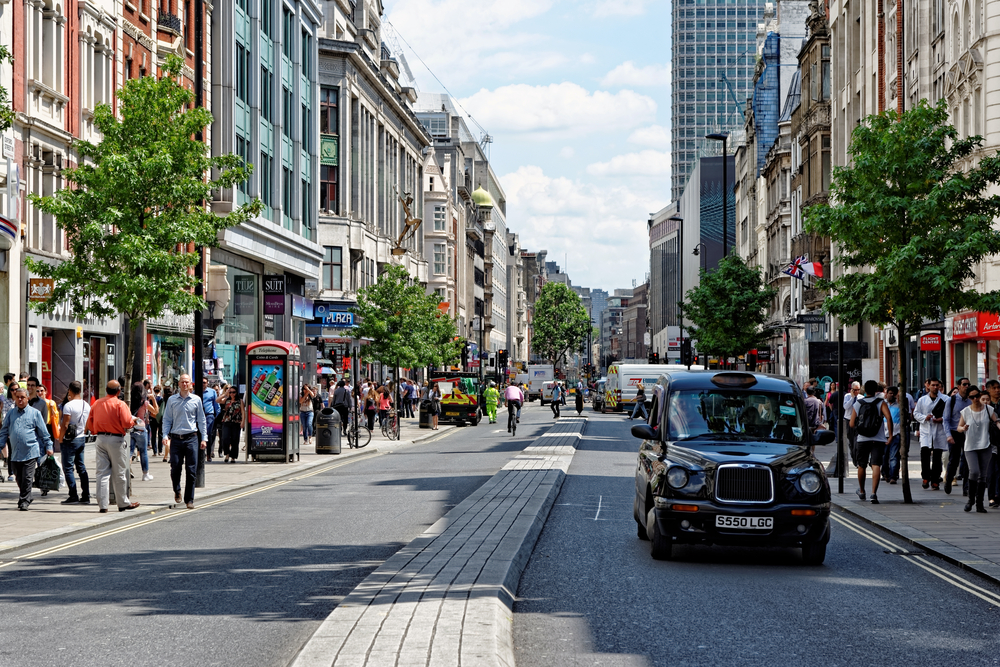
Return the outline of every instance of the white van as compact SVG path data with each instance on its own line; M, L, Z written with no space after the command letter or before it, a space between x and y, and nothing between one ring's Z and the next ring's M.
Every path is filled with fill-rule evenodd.
M687 370L686 366L671 364L623 364L615 363L609 367L604 388L604 401L601 408L602 413L611 410L620 412L626 409L630 412L634 409L635 405L638 384L642 383L647 391L645 395L647 403L652 400L652 388L657 382L661 373L671 370ZM690 370L704 370L702 365L692 365Z

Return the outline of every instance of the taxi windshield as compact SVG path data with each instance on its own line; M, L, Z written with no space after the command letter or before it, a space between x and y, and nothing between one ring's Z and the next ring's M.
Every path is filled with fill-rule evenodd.
M792 394L769 393L735 390L712 389L708 390L681 390L671 392L667 408L668 434L671 441L700 438L722 437L728 440L763 440L804 444L806 436L804 426L805 420Z

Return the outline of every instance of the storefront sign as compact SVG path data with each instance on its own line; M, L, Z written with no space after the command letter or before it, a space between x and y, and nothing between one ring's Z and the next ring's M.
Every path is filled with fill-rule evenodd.
M964 313L966 314L956 315L953 320L953 340L975 339L978 334L978 313Z
M257 291L256 284L256 275L250 274L246 275L238 275L234 276L234 315L255 315L255 299Z
M760 362L771 362L771 351L768 347L768 349L757 349L756 353L757 361Z
M940 351L942 346L942 338L941 334L922 334L920 340L920 349L923 351Z
M344 303L315 302L313 308L314 320L321 322L323 326L341 328L354 327L356 325L353 313L349 312L349 308L354 304Z
M312 300L296 295L292 295L292 316L298 318L303 319L312 320L314 316L314 306Z
M822 313L801 313L796 316L797 323L804 324L824 324L826 321L826 316Z
M278 275L272 276L265 276L263 284L264 302L264 314L283 315L285 311L285 283L284 276Z
M29 301L34 302L45 302L51 297L54 287L54 283L53 279L43 278L29 278Z
M18 226L16 222L4 216L0 215L0 250L6 250L12 248L18 236Z
M43 336L41 341L42 345L41 350L41 381L48 391L48 396L53 397L55 393L52 383L52 336Z

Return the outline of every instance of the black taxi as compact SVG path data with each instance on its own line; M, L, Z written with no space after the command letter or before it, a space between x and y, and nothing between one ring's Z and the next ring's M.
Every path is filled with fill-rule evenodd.
M670 371L662 373L652 392L653 406L647 423L632 426L632 435L643 440L638 456L634 509L638 538L650 541L653 559L670 559L674 544L801 547L805 564L818 565L824 561L830 534L830 489L822 463L811 453L810 445L826 445L834 439L831 431L818 431L814 439L809 431L802 391L789 379L773 375L731 371Z

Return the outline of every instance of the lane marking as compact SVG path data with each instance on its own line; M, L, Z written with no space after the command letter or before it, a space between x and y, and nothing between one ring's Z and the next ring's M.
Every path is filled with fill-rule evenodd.
M829 515L840 524L871 541L887 549L890 553L903 555L906 561L910 562L957 588L967 592L983 600L996 607L1000 607L1000 595L927 560L921 555L911 554L893 545L877 534L851 521L836 515Z
M597 522L599 515L601 511L603 496L599 496L599 501L597 511L595 515L593 520Z
M161 521L186 516L193 512L226 503L330 471L359 461L374 458L384 454L379 451L372 452L326 466L276 482L257 487L196 506L194 509L181 512L173 512L104 531L100 533L34 552L0 564L0 568L8 566L21 561L35 559L100 539L129 531Z

